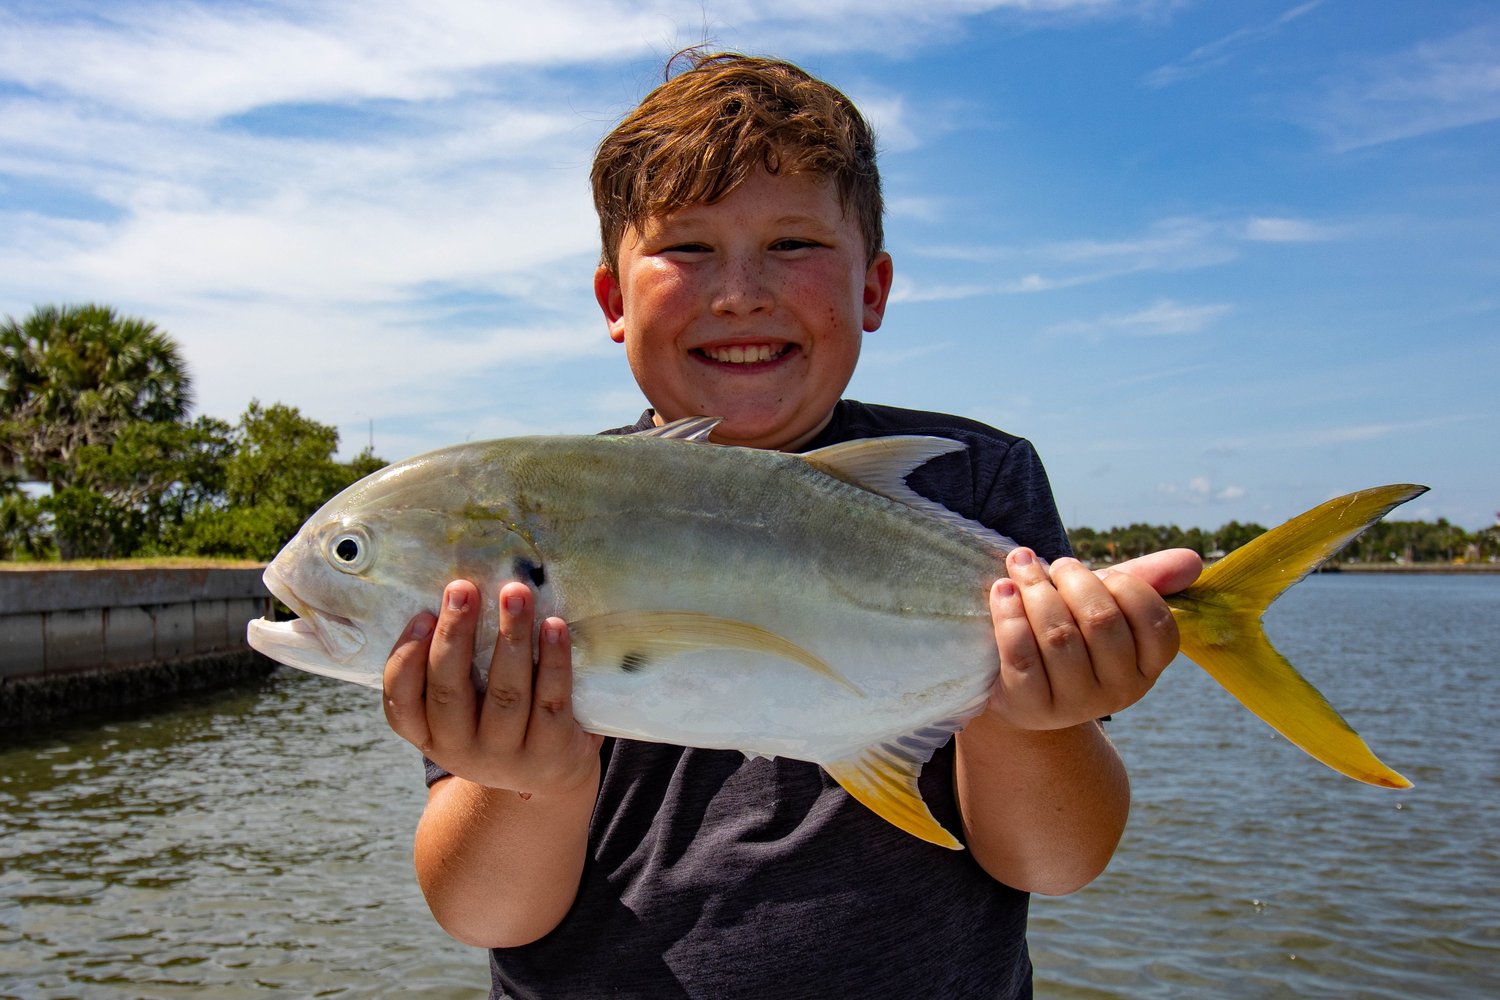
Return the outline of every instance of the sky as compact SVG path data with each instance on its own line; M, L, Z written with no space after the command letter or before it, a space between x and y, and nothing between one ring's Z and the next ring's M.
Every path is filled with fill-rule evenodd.
M769 2L281 0L0 0L0 314L21 319L39 305L100 302L155 323L183 347L201 413L235 421L252 400L284 403L340 431L344 457L370 444L388 461L459 441L532 433L586 433L632 421L645 405L591 295L599 245L586 177L597 141L655 85L671 53L694 43L789 59L843 89L878 131L896 281L883 328L867 336L851 398L967 415L1031 439L1045 460L1064 521L1074 525L1276 523L1336 494L1396 481L1433 487L1395 517L1491 525L1500 502L1500 7L1488 2L1116 0L780 0Z

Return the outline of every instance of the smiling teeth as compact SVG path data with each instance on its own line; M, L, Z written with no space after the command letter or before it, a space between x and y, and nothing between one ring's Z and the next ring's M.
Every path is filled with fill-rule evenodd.
M769 345L737 345L723 348L706 348L702 350L706 356L717 362L737 364L769 361L783 350L774 349Z

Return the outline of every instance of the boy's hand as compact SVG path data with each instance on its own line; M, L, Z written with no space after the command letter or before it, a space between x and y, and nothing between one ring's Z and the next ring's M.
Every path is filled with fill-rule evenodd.
M1007 557L1007 577L991 587L990 604L1002 669L991 691L987 712L1008 725L1027 730L1063 729L1106 716L1133 704L1148 691L1178 650L1178 633L1172 614L1160 595L1174 593L1191 584L1201 570L1201 559L1189 549L1166 550L1095 573L1071 557L1057 560L1048 571L1029 549L1018 548Z
M416 616L391 652L384 672L384 706L390 728L450 773L481 785L517 791L524 796L572 791L596 776L601 737L584 732L572 715L570 644L565 622L551 618L541 626L538 651L533 649L534 597L525 585L512 582L501 588L499 632L482 700L473 687L470 668L481 601L473 583L456 580L445 589L441 613L435 623L429 612Z

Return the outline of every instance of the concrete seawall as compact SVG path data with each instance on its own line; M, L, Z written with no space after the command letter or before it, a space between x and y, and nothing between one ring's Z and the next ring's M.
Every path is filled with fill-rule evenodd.
M21 727L100 708L151 701L183 691L204 689L274 668L271 663L248 648L245 639L246 623L271 611L271 599L256 568L154 568L32 569L0 572L0 728Z

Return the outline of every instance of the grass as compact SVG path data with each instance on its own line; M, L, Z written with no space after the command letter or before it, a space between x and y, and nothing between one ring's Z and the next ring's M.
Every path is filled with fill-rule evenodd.
M228 559L192 556L161 556L124 559L90 559L66 561L0 561L0 572L111 569L175 569L230 568L251 569L264 567L265 563L259 560Z

